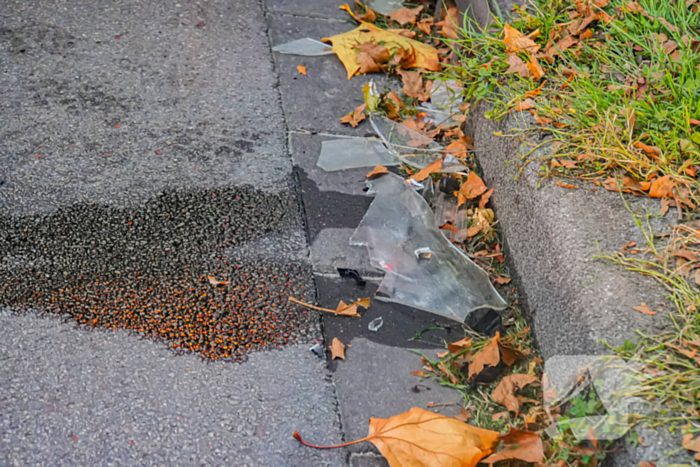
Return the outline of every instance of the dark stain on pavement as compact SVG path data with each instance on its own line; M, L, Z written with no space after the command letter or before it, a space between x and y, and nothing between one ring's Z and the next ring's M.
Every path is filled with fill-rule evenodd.
M206 358L241 358L251 349L277 347L304 337L317 314L289 304L289 295L308 301L314 299L309 266L303 262L263 255L254 261L232 262L226 251L268 235L285 233L299 222L298 200L289 194L265 192L246 187L209 190L163 192L138 208L123 208L85 203L71 205L44 216L0 216L0 304L18 311L43 310L66 317L88 327L125 328L166 343L174 348L198 352ZM207 277L231 283L215 287Z

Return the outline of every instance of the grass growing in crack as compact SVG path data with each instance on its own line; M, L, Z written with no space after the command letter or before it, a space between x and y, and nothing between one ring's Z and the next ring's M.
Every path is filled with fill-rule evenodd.
M446 75L463 82L465 99L472 101L486 101L494 105L487 117L500 119L528 97L537 99L536 106L531 110L539 126L552 134L553 153L543 175L575 176L596 180L621 172L629 176L629 190L647 192L651 186L639 184L668 176L677 190L673 193L676 203L695 210L698 187L696 166L700 164L700 101L700 29L692 25L700 24L700 7L689 2L664 2L641 0L637 3L622 0L575 2L564 0L540 0L530 12L520 10L511 26L525 34L531 34L540 51L533 54L544 70L544 78L537 80L509 71L508 56L527 62L532 54L525 52L507 53L502 34L505 24L498 19L485 31L465 18L459 65L452 67ZM589 26L575 35L570 33L588 13L595 15ZM567 36L572 45L563 46Z

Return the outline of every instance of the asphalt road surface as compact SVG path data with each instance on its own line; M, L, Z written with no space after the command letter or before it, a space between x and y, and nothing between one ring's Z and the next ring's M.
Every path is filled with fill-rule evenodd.
M262 6L255 0L218 1L122 0L112 2L7 0L0 4L0 422L0 466L157 465L315 466L344 464L346 452L303 449L290 436L297 428L315 442L330 444L342 441L334 391L323 361L307 350L314 337L320 337L318 317L288 306L286 295L313 300L313 283L298 197L294 186L286 133ZM231 283L217 286L207 277Z

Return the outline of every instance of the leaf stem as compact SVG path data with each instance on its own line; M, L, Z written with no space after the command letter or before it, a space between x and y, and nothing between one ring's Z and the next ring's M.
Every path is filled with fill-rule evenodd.
M360 443L368 440L368 438L365 438L358 440L346 443L335 445L325 446L321 446L308 443L304 441L298 431L293 432L293 437L303 445L309 447L317 449L332 449L345 447Z

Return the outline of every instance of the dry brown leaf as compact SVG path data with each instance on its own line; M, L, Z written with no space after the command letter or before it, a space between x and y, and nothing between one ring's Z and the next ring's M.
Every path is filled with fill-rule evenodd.
M546 117L539 116L537 110L532 109L531 112L535 120L538 124L542 126L546 126L553 122L553 119Z
M367 53L371 57L374 62L379 65L383 64L388 63L391 57L389 50L384 46L376 43L372 41L370 41L357 45L356 48L361 52ZM358 62L359 64L359 57Z
M515 374L504 377L498 385L492 394L492 399L512 412L519 413L520 403L518 399L515 395L516 392L522 389L526 386L539 380L536 376L524 374Z
M534 54L530 54L530 61L526 65L529 70L534 78L538 80L543 77L545 73Z
M508 418L510 414L508 411L503 411L505 412L500 412L495 414L491 417L493 421L497 421L502 419L504 420L508 419Z
M371 179L378 177L384 174L388 174L389 173L387 168L381 165L377 165L372 171L367 174L366 173L366 178Z
M306 66L302 65L298 65L297 68L298 73L300 74L307 75L307 70Z
M471 140L466 138L454 139L442 152L450 154L458 158L462 158L466 157L469 150L474 148L472 144L471 145Z
M552 57L562 53L571 47L579 42L579 39L573 35L570 35L560 40L547 49L546 54L547 56Z
M416 37L416 33L413 31L406 29L394 28L390 28L392 29L387 29L387 31L397 35L405 37L409 39L413 39Z
M653 181L649 190L649 196L653 198L661 198L670 195L675 185L675 183L669 175L657 178Z
M484 209L495 189L491 189L482 195L479 201L478 206L479 208Z
M661 17L657 17L657 20L666 26L666 27L670 32L675 33L673 32L678 32L678 28L675 26L669 23L665 18Z
M673 255L677 257L681 257L686 259L689 261L698 261L698 257L695 253L685 248L683 248L673 253Z
M449 343L447 347L449 352L453 354L459 354L462 350L470 347L472 343L472 338L465 338L455 342Z
M399 9L393 12L389 17L397 22L403 26L410 23L410 24L415 23L420 13L423 9L423 6L419 6L412 9L405 7Z
M659 213L661 216L665 216L669 209L671 204L671 200L668 198L662 198L661 203L661 207Z
M429 375L423 371L418 370L415 370L411 371L411 373L412 375L420 377L425 378L429 377Z
M485 367L490 366L496 366L500 360L499 348L498 343L499 339L495 336L489 344L488 344L478 353L474 357L470 363L468 374L469 378L482 372Z
M453 5L447 9L445 18L440 22L434 24L441 27L441 34L445 37L452 39L458 39L459 37L460 14L458 8Z
M541 48L530 37L526 36L516 29L506 23L504 29L505 38L504 38L503 42L506 46L506 53L517 53L523 51L531 53L536 53Z
M556 180L555 185L565 188L570 189L578 189L578 187L571 184L564 183Z
M360 67L359 72L364 74L369 73L378 73L383 71L383 68L378 64L373 59L368 53L364 52L358 52L356 56L356 60Z
M507 366L511 366L518 360L525 357L525 354L515 349L511 346L504 343L500 340L500 337L497 333L498 341L498 345L500 352L501 358Z
M218 287L219 286L229 285L230 281L220 281L216 279L214 275L208 275L207 277L209 282L213 285Z
M516 459L531 463L539 464L544 462L544 451L541 437L536 433L523 431L512 428L509 433L501 437L504 449L482 460L482 463L491 464L503 460L512 459Z
M516 111L523 111L533 109L536 105L535 101L532 99L528 98L521 102L516 105L514 109Z
M410 97L417 98L420 100L427 100L427 98L420 71L409 71L398 68L397 72L401 77L403 84L403 92Z
M470 172L466 180L460 188L460 193L467 199L473 199L483 194L487 190L486 186L481 178L473 172Z
M682 445L687 450L699 453L694 456L696 460L700 461L700 436L694 439L692 434L688 433L683 436L683 440Z
M651 310L650 310L645 302L642 302L640 306L634 307L632 308L646 315L654 316L657 313Z
M439 173L442 169L442 159L439 159L422 169L412 177L415 181L419 182L425 180L430 174L435 173Z
M511 282L511 278L504 277L499 275L497 275L492 281L498 284L503 285L507 284Z
M360 122L366 118L366 115L363 113L366 108L366 104L362 104L362 105L355 108L354 111L348 114L340 119L341 122L350 124L353 128L358 126Z
M509 66L505 73L517 73L524 78L528 78L532 76L532 73L526 63L514 53L508 55L506 62Z
M648 156L655 160L661 157L662 155L661 149L655 146L650 146L645 144L640 141L634 143L633 147L640 149Z
M370 305L370 298L366 298L360 299L348 305L341 300L336 310L316 306L303 302L293 297L289 297L288 300L297 304L320 311L332 313L338 315L360 317L357 311L358 306L368 309Z
M466 423L471 417L471 415L467 409L463 407L460 407L460 413L456 415L455 416L454 418L461 421Z
M406 412L386 419L370 418L368 437L333 447L342 447L368 441L375 445L386 459L391 467L475 467L481 459L493 452L499 440L498 433L469 425L456 419L415 407ZM316 448L329 448L306 443L296 431L293 436L304 445Z
M345 360L345 346L338 338L334 338L331 345L328 347L331 351L332 355L332 360L339 358Z
M434 22L434 18L430 17L432 18L427 18L422 20L417 23L417 28L422 32L426 34L430 35L432 31L432 27Z

